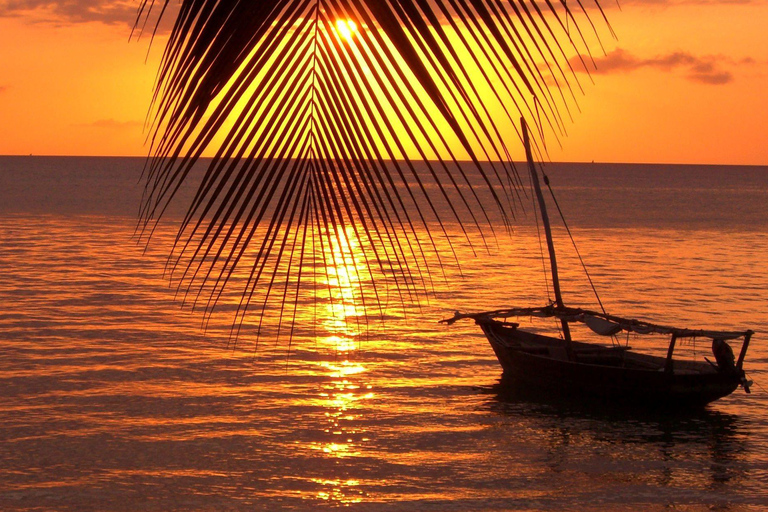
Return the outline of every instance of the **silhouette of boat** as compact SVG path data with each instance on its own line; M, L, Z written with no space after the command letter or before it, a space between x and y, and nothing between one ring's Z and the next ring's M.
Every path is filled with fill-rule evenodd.
M526 125L522 123L523 135L534 191L537 199L547 241L555 302L542 307L509 308L476 313L456 313L453 318L441 321L450 324L462 319L474 319L488 339L503 369L503 381L538 392L563 394L612 401L623 406L634 405L699 407L730 394L741 385L748 394L751 382L746 379L743 364L754 331L718 331L669 327L644 321L619 317L602 312L565 306L561 296L555 251L546 207L531 150ZM569 324L581 322L596 333L612 337L621 332L670 336L666 357L639 353L620 343L608 345L572 340ZM678 341L688 338L702 338L711 340L715 363L706 358L702 361L675 359L674 354ZM530 317L552 318L560 322L562 339L518 329L519 324L508 319ZM741 348L736 359L728 341L741 340Z

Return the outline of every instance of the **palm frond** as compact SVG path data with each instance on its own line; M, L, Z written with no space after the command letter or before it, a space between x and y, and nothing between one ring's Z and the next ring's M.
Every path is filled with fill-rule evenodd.
M259 331L267 311L279 318L276 336L289 318L292 338L298 307L310 307L305 295L308 284L314 297L325 288L331 301L344 273L359 300L383 312L391 292L400 304L415 302L432 288L433 271L456 257L450 245L449 224L456 225L468 243L483 246L491 243L498 226L511 227L519 181L508 144L517 142L515 121L521 116L558 138L566 131L561 112L569 113L580 84L568 61L571 55L589 54L588 40L600 41L588 10L580 1L578 15L568 4L525 0L288 0L282 1L182 0L164 53L152 109L151 156L145 171L146 186L140 225L142 236L150 235L204 154L212 155L181 225L168 261L168 271L180 294L208 317L225 299L225 290L237 286L233 333L236 338L249 316L260 319L252 328ZM139 16L145 21L157 9L153 0L142 1ZM592 30L587 35L578 27L585 24Z

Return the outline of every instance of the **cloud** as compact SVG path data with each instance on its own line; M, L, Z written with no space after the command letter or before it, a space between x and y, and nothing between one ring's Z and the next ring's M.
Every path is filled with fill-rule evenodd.
M23 17L35 22L39 22L59 24L71 24L93 22L99 22L107 24L120 24L133 26L136 21L140 2L137 0L8 0L0 3L0 17ZM169 10L174 10L177 2L169 2ZM155 5L154 10L155 14L159 14L159 6ZM167 18L173 18L176 13L167 13ZM156 21L152 19L150 23Z
M11 0L0 4L0 17L26 17L36 21L60 23L67 23L100 22L110 24L133 24L136 17L138 2L106 0L80 0L76 1L66 0Z
M572 59L571 64L577 71L586 72L587 68L581 63L586 61L590 74L607 74L629 72L644 68L651 68L666 72L681 70L686 74L686 78L692 81L712 85L719 85L729 83L734 79L730 71L722 69L723 65L734 64L731 60L721 56L715 56L699 57L687 52L675 52L650 58L640 58L622 49L618 49L602 57L595 59L594 67L586 57ZM743 63L749 63L751 59L745 59Z

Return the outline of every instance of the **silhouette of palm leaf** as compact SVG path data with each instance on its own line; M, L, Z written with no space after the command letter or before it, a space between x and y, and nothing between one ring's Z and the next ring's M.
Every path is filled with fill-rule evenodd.
M568 63L570 54L581 55L597 34L589 12L579 0L575 14L566 1L436 0L290 0L280 1L182 0L161 64L152 112L151 155L145 170L146 188L141 214L142 233L149 236L204 152L212 155L179 230L167 267L184 298L203 308L207 319L232 285L238 287L233 333L236 337L250 312L257 320L257 334L267 313L277 318L277 336L286 318L293 335L298 307L310 307L301 290L309 287L316 299L318 290L341 285L342 273L358 292L356 299L380 306L393 289L400 304L416 300L431 287L432 269L452 256L448 224L455 224L470 245L494 235L495 224L510 226L519 182L507 145L520 115L558 137L565 131L561 112L569 112L579 82ZM157 8L152 0L143 0L138 20L148 19Z

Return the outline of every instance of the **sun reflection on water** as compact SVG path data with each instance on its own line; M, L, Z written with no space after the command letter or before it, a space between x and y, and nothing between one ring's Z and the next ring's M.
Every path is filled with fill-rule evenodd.
M363 453L363 444L370 440L370 434L363 428L365 405L375 397L372 385L366 382L367 366L354 358L362 337L366 337L368 313L365 296L371 292L370 276L361 272L367 265L361 244L350 227L336 232L325 239L334 241L322 248L323 268L314 275L327 295L318 313L316 339L318 346L333 354L333 359L316 362L317 372L325 377L315 403L325 417L324 427L319 440L312 443L310 448L327 460L339 462L346 459L360 457ZM360 480L336 474L311 479L317 487L311 497L318 500L346 505L362 502L364 497Z
M326 491L322 491L317 494L317 498L324 501L341 503L347 505L363 502L362 492L357 496L350 496L348 490L357 488L361 484L359 480L349 479L351 480L341 480L337 479L333 480L313 479L313 482L330 490Z
M324 383L315 404L324 411L325 426L319 440L312 443L310 448L326 459L339 462L343 460L362 456L362 445L371 439L367 431L363 426L364 418L365 402L373 399L375 395L370 384L366 384L362 378L366 371L365 367L359 363L347 360L332 362L320 362L319 366L325 371L329 379ZM313 478L312 482L319 487L313 495L316 499L344 504L359 503L364 497L359 488L360 480L338 477L326 478ZM334 466L334 471L342 470L343 466Z

